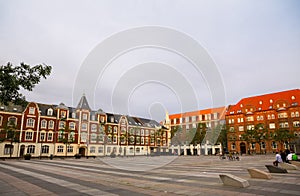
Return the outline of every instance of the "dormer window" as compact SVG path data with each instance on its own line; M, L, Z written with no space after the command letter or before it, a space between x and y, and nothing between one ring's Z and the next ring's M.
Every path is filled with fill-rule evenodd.
M292 96L291 99L294 100L295 100L295 96Z
M88 118L88 116L85 112L82 117L84 119L82 120L87 120Z
M110 118L111 123L112 122L114 122L114 117L112 115Z
M35 108L33 107L29 107L29 114L34 115L35 113Z
M47 115L50 116L54 115L53 114L53 110L54 109L50 108L47 110Z
M72 115L72 119L73 117L75 120L76 116L76 115L73 111Z
M66 118L66 111L61 111L61 118Z

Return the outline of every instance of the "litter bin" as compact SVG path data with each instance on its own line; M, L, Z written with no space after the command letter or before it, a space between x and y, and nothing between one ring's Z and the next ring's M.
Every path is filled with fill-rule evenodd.
M53 160L53 154L50 155L50 160Z

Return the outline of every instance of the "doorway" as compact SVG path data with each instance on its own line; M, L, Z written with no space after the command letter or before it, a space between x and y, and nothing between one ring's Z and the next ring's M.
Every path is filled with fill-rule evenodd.
M246 154L246 145L243 141L241 144L240 142L240 153L242 154Z
M79 155L80 153L83 158L85 155L85 150L87 150L83 147L79 148Z

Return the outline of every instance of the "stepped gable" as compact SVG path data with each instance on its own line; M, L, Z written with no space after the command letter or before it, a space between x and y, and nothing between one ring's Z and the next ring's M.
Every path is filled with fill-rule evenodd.
M237 113L244 113L243 110L245 107L250 106L256 109L256 110L263 111L271 109L280 109L276 107L278 103L283 101L289 104L286 107L299 105L300 95L300 90L298 89L293 89L295 90L290 90L279 92L261 95L249 97L241 99L238 103L234 105L230 105L228 108L226 115Z

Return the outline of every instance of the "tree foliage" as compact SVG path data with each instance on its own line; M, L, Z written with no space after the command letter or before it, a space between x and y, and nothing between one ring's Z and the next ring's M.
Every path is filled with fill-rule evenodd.
M7 65L1 65L0 68L0 103L7 105L11 102L18 105L25 105L26 103L25 96L20 93L21 89L32 91L36 84L38 84L42 78L46 79L49 74L51 73L52 67L44 64L42 65L31 66L24 63L22 63L18 66L15 66L8 62Z

